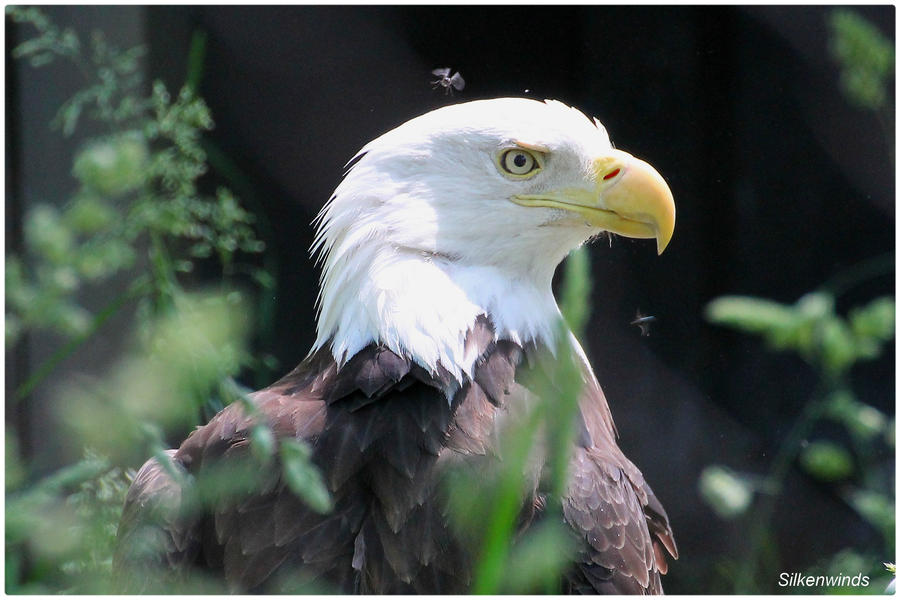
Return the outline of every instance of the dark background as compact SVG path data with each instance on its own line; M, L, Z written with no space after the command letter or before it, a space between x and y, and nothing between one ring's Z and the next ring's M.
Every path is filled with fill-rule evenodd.
M828 51L828 7L458 7L57 7L47 12L82 32L101 27L120 46L149 44L148 75L176 89L183 84L192 32L206 32L207 48L200 90L217 123L209 142L237 168L221 168L209 178L230 185L260 219L260 232L268 244L266 264L276 268L275 327L258 334L255 351L273 354L285 372L304 357L315 336L314 305L318 274L307 254L313 235L312 220L339 181L345 164L365 142L410 118L450 102L504 96L559 99L603 120L615 145L651 162L670 183L679 209L675 235L666 253L657 258L652 244L620 238L592 246L594 311L583 342L609 399L625 451L642 470L668 511L682 555L664 579L668 593L712 592L708 584L713 563L721 556L739 557L746 542L738 521L720 521L698 497L697 479L704 466L720 462L740 471L762 473L815 383L815 375L798 358L769 351L757 340L706 324L702 310L711 299L724 294L749 294L789 303L862 260L886 254L893 260L895 223L893 122L888 135L874 115L851 106L840 91L837 68ZM12 65L7 54L7 247L16 250L17 223L28 203L69 194L76 183L53 164L68 164L75 142L54 141L45 125L70 91L64 73ZM796 571L843 548L876 545L876 534L829 488L794 470L775 516L782 571ZM852 371L859 399L894 415L894 345L883 358ZM61 460L42 425L40 391L30 414L11 414L32 456L49 464ZM63 366L64 371L98 370L120 345L114 328ZM840 311L894 290L894 273L867 281L840 298ZM468 85L453 98L431 88L432 68L460 70ZM6 375L13 381L51 350L33 338ZM856 7L893 40L895 7ZM658 317L650 338L628 325L638 309ZM226 163L211 154L214 168Z

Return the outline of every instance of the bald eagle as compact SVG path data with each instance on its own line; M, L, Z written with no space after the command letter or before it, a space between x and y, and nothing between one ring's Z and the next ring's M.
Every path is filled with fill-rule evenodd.
M601 122L557 101L503 98L448 105L410 120L363 147L320 215L313 250L323 261L316 340L306 360L277 382L251 395L253 415L240 402L228 406L169 453L168 465L151 458L139 471L129 491L118 532L117 569L144 560L173 572L200 566L223 577L233 592L265 591L290 569L344 593L464 593L470 588L474 556L448 522L441 477L449 465L496 461L502 419L527 409L527 375L564 351L575 352L584 384L578 400L578 435L571 455L561 513L580 546L562 585L567 592L662 593L660 575L667 571L665 553L678 557L667 514L635 465L620 451L607 401L576 338L557 326L562 318L550 286L555 269L570 251L602 232L655 240L660 254L673 236L675 213L672 193L651 165L613 147ZM307 444L332 496L334 509L324 515L312 510L285 485L275 459L257 487L237 499L216 498L202 510L184 506L193 476L217 465L237 464L253 450L251 427L262 418L278 440L295 439ZM537 466L518 521L522 530L539 518L547 501ZM135 549L149 536L163 548L151 561Z

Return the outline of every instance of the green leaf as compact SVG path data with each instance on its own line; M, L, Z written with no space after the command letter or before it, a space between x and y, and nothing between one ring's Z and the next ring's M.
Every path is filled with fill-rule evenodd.
M719 465L712 465L707 467L702 471L699 481L699 492L704 501L723 519L733 519L745 513L750 506L753 496L753 489L750 483L729 469Z
M136 257L134 249L126 242L120 239L113 238L105 240L93 240L82 247L75 257L75 266L81 276L93 280L108 276L121 269L129 267L134 263Z
M321 513L326 513L332 511L332 500L319 470L310 460L311 450L307 444L299 440L285 439L280 443L280 453L285 481L293 493L303 500L315 511Z
M72 232L62 221L59 211L54 207L42 204L38 204L27 214L24 225L24 233L26 242L30 248L48 261L57 264L64 263L69 258L75 244L75 240Z
M866 520L882 533L886 540L892 542L894 534L895 520L894 500L887 495L869 490L855 489L846 494L845 497L851 506Z
M70 336L77 336L82 335L89 330L91 322L91 316L89 312L80 306L73 304L64 304L58 307L58 321L56 325L65 333Z
M869 441L886 432L888 425L887 417L879 410L867 404L857 401L851 392L847 390L838 390L830 396L826 405L825 416L844 425L854 436L862 440Z
M586 249L582 247L571 252L566 260L564 281L560 299L560 309L569 327L576 337L580 338L590 315L590 292L592 287L590 265L590 259Z
M802 323L802 317L791 307L773 301L745 296L722 296L712 301L707 305L705 313L707 320L715 324L726 326L742 331L766 336L771 340L777 340L781 346L791 345L792 336L796 335L796 330ZM795 342L794 346L800 345Z
M886 341L894 338L895 322L895 301L889 297L881 297L873 300L865 306L851 310L849 314L850 326L854 335L860 338L869 338L880 341Z
M823 481L830 482L842 480L852 475L854 468L853 460L850 454L842 447L829 441L815 441L808 444L801 452L799 457L800 463L806 471L815 477Z
M270 428L263 424L256 424L251 431L251 450L258 461L264 465L269 463L275 454L275 438Z
M108 228L117 219L117 212L99 197L91 194L80 194L65 210L62 217L65 224L80 234L92 234Z
M76 157L72 173L87 187L107 196L119 196L134 189L143 183L145 176L145 170L149 155L144 137L136 132L129 132L88 144Z
M269 290L274 289L276 283L274 277L267 271L256 269L251 274L254 280L263 288Z
M894 57L894 45L879 29L854 11L845 9L837 9L832 12L830 22L832 34L830 46L832 55L841 67L841 84L846 95L853 104L865 109L876 110L884 107L887 100L887 84L893 75Z
M849 328L844 320L838 317L831 317L823 320L820 326L819 331L823 365L829 372L837 374L846 371L855 361L857 357L856 350L856 344Z
M574 557L574 540L567 528L562 522L544 521L530 529L515 545L507 561L502 588L503 594L532 594L544 592L550 585L552 590L558 583L560 573L567 569Z

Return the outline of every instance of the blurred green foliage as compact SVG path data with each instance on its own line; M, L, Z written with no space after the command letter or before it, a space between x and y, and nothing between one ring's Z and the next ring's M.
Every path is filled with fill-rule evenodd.
M128 481L120 469L112 467L107 459L88 451L84 459L26 487L20 487L23 482L7 487L5 511L5 572L7 593L47 594L63 590L101 593L110 591L107 584L111 568L111 559L116 527ZM7 451L7 465L16 464L19 457ZM94 585L89 585L94 578L102 578ZM24 469L20 463L16 468Z
M772 521L776 504L783 502L782 489L791 467L795 465L824 486L859 515L881 537L881 546L847 548L804 569L804 575L862 574L869 576L869 587L826 587L815 591L830 593L883 593L891 578L880 565L895 553L895 496L894 484L895 422L875 407L861 401L853 391L852 371L857 364L882 357L885 347L894 340L896 307L894 297L877 297L840 315L835 304L839 294L870 278L894 272L893 256L867 260L851 271L837 274L825 285L790 304L746 296L724 296L709 302L705 312L709 322L762 338L774 351L795 353L811 367L818 376L818 384L775 452L766 476L736 472L717 464L705 468L697 485L700 495L721 519L743 519L743 529L749 533L745 556L722 558L718 568L736 593L771 593L782 569ZM889 90L894 74L894 45L873 25L849 8L830 11L830 52L840 68L840 80L845 97L855 106L878 113L884 125L893 119ZM824 420L840 425L846 434L827 438L815 436ZM884 127L885 139L893 151L893 127Z
M853 10L845 9L836 9L831 13L830 24L832 33L830 49L833 57L841 66L841 84L848 99L855 105L865 109L876 110L885 108L888 100L888 86L894 75L894 46L877 28Z
M831 482L845 479L852 475L854 468L853 459L849 451L842 446L833 442L822 440L810 442L803 447L799 457L800 465L808 472L821 481Z
M765 555L773 551L771 517L790 466L796 462L804 471L821 482L835 486L835 493L881 534L884 543L881 554L863 554L849 549L839 557L823 562L824 574L835 575L837 567L853 558L864 565L856 571L876 578L881 560L893 554L894 534L894 492L891 478L876 458L887 447L893 452L893 424L880 410L857 399L851 388L849 374L855 364L880 357L886 345L895 337L895 302L889 297L875 298L863 306L853 308L844 316L837 314L834 294L824 289L807 294L791 305L746 296L728 296L715 299L707 305L706 316L710 322L762 337L774 350L797 353L818 373L820 383L775 454L768 474L763 478L733 472L719 465L711 465L704 470L699 482L700 495L722 519L744 518L751 533L748 555L732 575L734 591L738 593L758 593L766 590L757 582L777 580L777 574L766 571L773 564ZM851 440L851 448L830 439L807 439L817 423L826 419L842 425Z
M710 465L702 471L699 481L699 493L706 503L723 519L730 519L744 514L751 502L754 490L752 485L743 477L734 473L729 469L720 465Z
M895 313L893 298L884 297L875 299L865 306L853 309L845 319L835 313L835 297L828 292L820 291L805 295L792 305L786 305L763 299L739 296L727 296L716 299L707 306L706 316L709 321L763 337L774 349L794 351L827 377L840 377L855 363L879 357L884 343L893 338Z
M71 199L61 204L34 204L24 219L25 254L6 257L6 341L8 346L29 330L43 329L71 337L90 335L100 323L78 301L79 290L87 285L98 285L120 272L150 264L149 277L135 276L132 293L141 303L167 304L177 289L176 273L191 272L195 259L215 256L228 274L237 253L258 253L265 247L253 231L253 216L243 209L228 189L220 188L212 198L199 192L198 179L207 172L206 156L199 139L214 124L205 103L185 86L174 100L161 82L154 82L149 97L142 96L143 82L140 60L145 51L140 46L123 52L108 44L101 32L93 32L88 50L72 29L59 30L38 8L7 7L7 15L20 24L33 26L37 35L14 48L13 56L29 59L33 66L43 66L57 59L68 60L84 74L87 86L73 95L59 110L53 123L67 136L73 135L80 120L87 117L103 125L110 134L83 142L71 169L78 186Z
M858 400L852 389L850 372L857 363L880 358L886 344L894 340L896 307L893 297L878 297L839 316L835 310L836 294L885 269L881 258L859 265L856 272L835 276L830 284L787 305L765 299L740 296L720 297L707 306L706 316L710 322L762 337L774 350L797 353L817 372L820 381L775 456L765 479L745 474L732 474L730 479L710 477L726 470L716 464L707 468L699 481L701 496L724 518L738 518L746 511L751 530L750 551L733 575L734 591L746 593L760 592L758 573L765 568L766 554L771 554L771 515L789 467L796 462L804 471L824 484L835 486L836 493L878 532L884 541L883 554L869 553L864 556L850 548L820 563L823 574L857 572L870 574L876 591L884 590L878 570L879 557L894 554L894 499L893 470L879 463L876 457L886 449L893 455L895 444L895 422L872 406ZM894 77L894 45L872 24L852 9L838 8L829 12L830 52L839 67L841 87L847 100L854 106L874 112L881 117L888 148L893 151L893 120L890 84ZM829 439L806 439L820 420L829 420L844 427L849 437L850 447ZM760 493L756 500L734 505L735 511L722 512L723 498L741 487ZM831 593L859 592L860 589L827 589Z
M225 404L238 401L252 417L254 407L232 379L244 368L258 366L245 349L248 333L253 325L247 292L232 275L240 271L265 290L275 283L268 273L237 261L264 248L254 229L254 218L227 189L219 188L212 196L201 192L200 180L209 170L201 136L214 125L208 108L188 84L173 99L162 82L153 83L147 96L141 68L142 47L122 51L108 44L102 32L94 31L86 45L71 28L58 28L39 8L7 7L5 14L22 28L31 27L35 34L12 51L36 68L63 59L84 76L84 86L62 105L52 123L65 136L75 135L81 122L90 118L107 133L99 137L83 139L71 162L75 191L69 199L30 205L23 224L24 252L6 256L6 344L9 349L31 332L46 331L64 340L47 362L37 365L8 402L26 403L55 367L95 334L112 315L135 303L134 341L102 377L57 382L54 403L71 445L84 450L83 458L42 477L22 457L15 431L6 429L5 573L7 593L109 593L114 591L111 565L116 529L133 472L125 468L153 455L175 477L181 477L165 452L167 432L176 432L179 438ZM303 445L287 443L278 448L269 427L258 423L251 435L257 461L277 458L292 489L318 510L328 511L331 500ZM243 472L209 473L193 481L185 503L210 503L246 489L260 470L257 463ZM182 278L207 257L218 261L224 279L217 289L204 292L186 291ZM114 274L125 280L124 290L94 314L80 304L79 295L86 286L107 286ZM197 579L184 581L170 592L223 592L223 586Z

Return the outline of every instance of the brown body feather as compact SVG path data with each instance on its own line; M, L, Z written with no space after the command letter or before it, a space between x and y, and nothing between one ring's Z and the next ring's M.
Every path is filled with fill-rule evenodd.
M472 378L456 390L449 373L432 373L380 346L370 345L339 368L327 351L316 353L279 381L251 398L278 438L296 438L307 442L333 496L334 510L324 516L309 509L282 481L275 459L267 472L257 472L254 485L217 500L211 510L193 510L181 499L193 476L221 465L251 464L249 441L253 421L235 403L191 435L172 456L176 477L153 459L144 465L130 490L120 526L116 565L121 570L137 565L163 568L175 576L191 564L222 574L232 591L276 591L287 573L347 593L466 593L471 582L471 556L449 525L440 479L446 468L464 461L494 461L501 422L527 408L531 393L524 384L526 372L538 368L547 353L504 341L494 342L490 323L481 317L466 340L480 354ZM607 403L587 364L583 364L587 385L580 398L581 434L571 460L567 496L561 500L565 518L581 542L578 559L565 578L564 589L571 593L661 593L660 574L667 570L663 549L678 557L666 513L634 465L619 451ZM523 528L540 513L544 503L536 472L533 495L525 501ZM132 580L132 591L166 591L158 576ZM160 549L155 556L146 556L145 542Z

